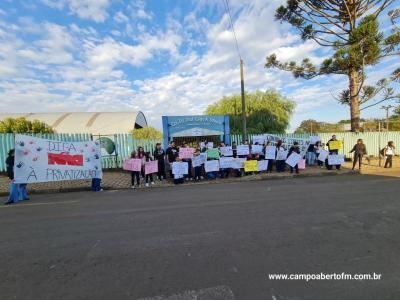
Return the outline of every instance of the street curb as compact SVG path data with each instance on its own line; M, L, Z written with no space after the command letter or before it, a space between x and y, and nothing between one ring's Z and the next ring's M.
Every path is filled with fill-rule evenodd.
M281 180L286 179L328 176L345 175L350 174L357 175L361 174L357 171L353 171L348 169L343 169L340 171L333 170L326 172L316 174L310 173L290 174L286 173L280 174L276 173L272 176L264 174L260 175L248 175L243 177L222 179L206 180L198 182L193 182L191 181L176 185L172 183L162 184L155 185L150 187L142 187L135 189L141 191L154 189L175 187L182 186L186 186L229 183L251 182L254 181ZM29 190L29 194L33 195L42 194L66 193L73 192L92 191L90 186L85 187L80 187L62 188L39 190ZM130 190L130 187L119 187L109 188L105 187L104 190L105 191ZM8 192L0 192L0 196L8 196Z

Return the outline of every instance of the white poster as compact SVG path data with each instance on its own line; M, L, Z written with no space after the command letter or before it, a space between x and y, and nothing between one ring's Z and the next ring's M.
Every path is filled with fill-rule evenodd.
M204 165L205 167L205 171L206 173L210 172L219 171L219 161L217 160L208 160L210 161L206 161Z
M234 165L234 169L240 169L244 168L244 164L246 160L246 158L235 158Z
M219 161L220 167L221 169L225 169L234 168L235 166L235 158L231 157L220 157Z
M237 148L237 153L238 157L240 155L248 155L249 153L249 145L238 145Z
M267 136L261 135L257 136L253 136L252 139L253 144L259 143L257 144L262 145L265 143L266 137Z
M96 141L76 142L69 142L45 139L18 134L15 138L15 160L14 175L16 183L30 183L85 179L102 178L101 153L100 142Z
M267 146L265 152L265 158L268 159L272 159L274 160L276 156L276 146Z
M208 145L208 149L213 149L214 147L214 146L213 142L208 142L207 145Z
M318 160L324 162L328 156L329 155L329 151L321 149L319 154L318 156Z
M318 136L310 136L310 144L314 144L315 145L319 140L320 142L320 137Z
M277 160L285 160L287 159L288 151L286 150L279 150L281 151L277 151L276 161Z
M296 167L295 166L302 158L303 157L299 154L294 152L286 159L286 163L292 167Z
M172 167L172 174L179 176L183 175L187 175L188 173L188 162L173 162ZM176 177L179 178L181 177Z
M252 145L251 152L253 154L263 154L263 146L261 145Z
M268 160L261 160L257 162L257 165L258 171L264 171L268 169Z
M199 156L194 156L192 159L192 166L195 167L201 166L206 161L206 157L203 155L197 155Z
M232 147L228 146L226 147L221 147L219 148L220 152L221 155L227 157L233 156L233 152Z
M340 165L344 163L344 155L336 154L338 155L334 154L336 155L328 155L328 164L331 165Z

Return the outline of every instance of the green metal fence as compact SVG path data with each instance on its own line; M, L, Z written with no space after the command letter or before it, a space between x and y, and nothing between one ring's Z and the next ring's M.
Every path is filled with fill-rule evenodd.
M379 150L383 148L389 141L393 141L396 148L400 148L400 132L377 132L359 133L345 132L343 133L326 133L314 134L320 136L322 142L326 143L330 139L333 134L335 134L339 140L343 140L344 146L342 153L349 157L349 152L359 138L363 139L368 151L369 155L379 156ZM117 159L114 157L103 157L102 161L102 165L104 169L120 168L124 159L130 156L130 153L141 146L147 151L152 152L156 143L162 140L135 140L131 134L116 134L115 138L117 154ZM5 161L8 151L14 147L14 134L0 134L0 171L6 171ZM94 138L89 134L39 134L34 136L50 139L66 141L86 141ZM309 138L308 134L297 135L295 134L284 134L282 135L276 134L283 138ZM239 143L242 139L242 135L231 135L231 140ZM254 135L249 135L250 142Z

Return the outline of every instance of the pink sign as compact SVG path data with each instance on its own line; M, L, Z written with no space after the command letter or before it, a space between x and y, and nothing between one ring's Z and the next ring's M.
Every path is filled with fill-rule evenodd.
M306 168L305 163L307 162L303 159L301 159L298 163L298 168L301 169L305 169Z
M179 157L185 159L193 158L193 154L195 151L195 149L193 148L180 148L179 151Z
M141 163L142 163L141 159L126 159L123 164L123 168L124 170L133 171L141 171Z
M158 171L158 161L150 161L145 163L145 175L155 173L159 172Z

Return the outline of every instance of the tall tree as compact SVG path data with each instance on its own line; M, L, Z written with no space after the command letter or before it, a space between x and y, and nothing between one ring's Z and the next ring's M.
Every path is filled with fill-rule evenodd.
M349 88L340 94L339 102L350 105L351 125L352 131L358 131L360 127L360 110L367 108L382 102L400 97L395 91L392 84L400 79L400 68L395 69L390 78L379 80L375 86L368 86L364 84L366 76L365 71L365 66L377 64L382 58L390 56L398 56L400 52L400 30L397 24L400 13L400 9L396 8L388 13L392 23L391 31L386 35L379 30L378 17L397 0L287 0L287 4L278 8L275 15L276 19L282 22L288 22L298 30L303 40L313 40L321 46L333 48L334 53L332 57L323 61L319 67L315 66L307 57L299 65L295 62L279 62L276 55L272 54L267 58L265 66L270 69L274 67L287 71L291 71L296 78L310 79L319 75L332 74L340 74L348 76ZM364 107L359 107L375 97L381 97L375 103Z
M267 90L266 92L258 91L254 93L246 93L246 100L247 130L249 134L258 133L263 133L267 132L274 133L284 133L289 124L290 117L293 112L295 106L293 102L287 99L274 90ZM230 128L232 133L237 134L242 133L241 108L241 95L235 95L228 97L224 97L217 102L207 107L205 114L211 115L226 114L230 115Z
M25 118L21 117L19 118L7 118L0 122L0 133L54 133L54 130L50 126L45 123L38 120L29 121Z
M131 131L135 139L162 139L162 132L153 127L144 127L146 128L135 129Z

